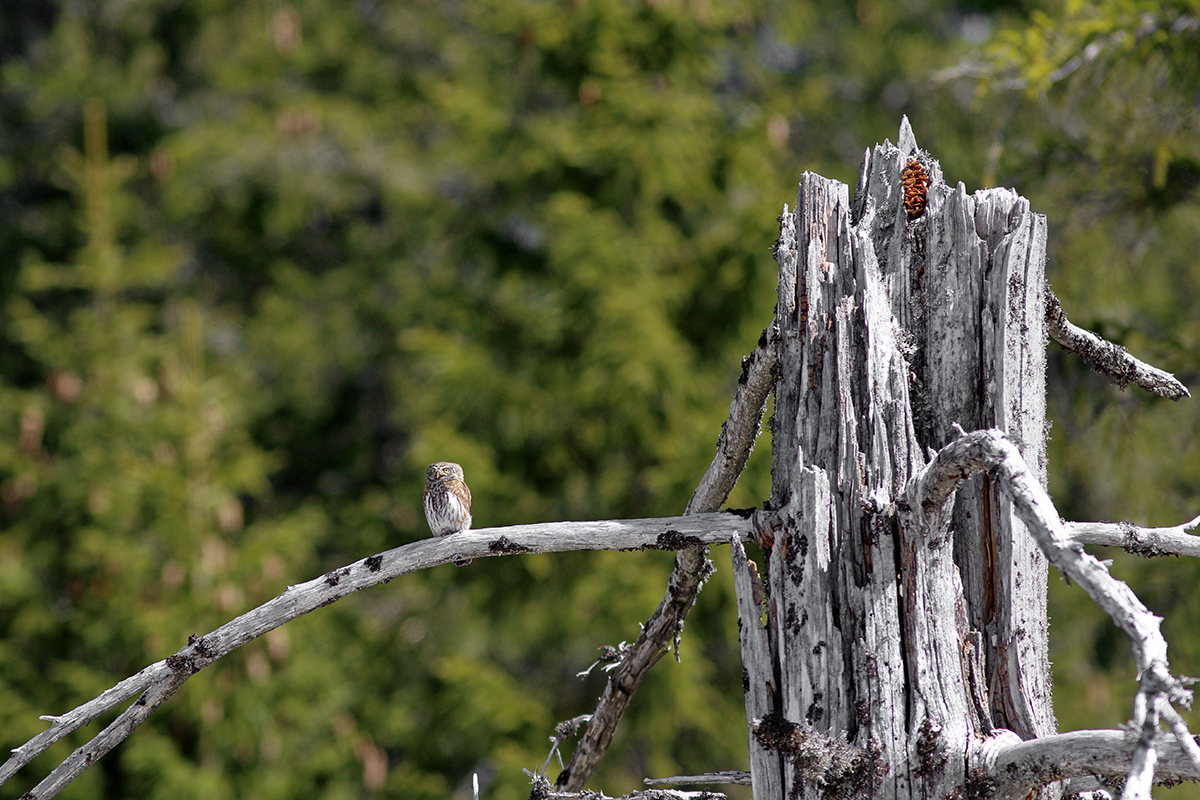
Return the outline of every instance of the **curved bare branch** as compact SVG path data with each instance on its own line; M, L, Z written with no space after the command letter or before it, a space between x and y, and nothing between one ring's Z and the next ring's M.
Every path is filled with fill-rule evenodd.
M997 430L986 430L965 434L960 431L960 436L937 453L906 487L906 500L912 505L935 509L950 500L959 483L974 473L987 471L1013 503L1015 511L1049 561L1086 592L1130 638L1139 674L1139 689L1135 700L1132 724L1137 739L1127 777L1125 797L1148 797L1157 753L1156 744L1161 705L1169 702L1190 708L1192 693L1168 671L1167 644L1159 629L1161 618L1154 615L1126 584L1111 577L1105 565L1083 550L1081 545L1071 540L1048 494L1029 471L1017 447Z
M387 582L401 575L451 562L459 558L587 550L690 549L729 541L731 535L749 537L754 521L734 513L711 513L669 518L545 523L481 529L436 539L424 539L355 562L307 582L288 587L282 594L203 636L192 636L187 645L171 656L118 683L94 699L63 715L42 717L51 727L13 751L13 755L0 768L0 785L59 739L140 694L141 698L96 737L73 754L26 797L49 798L130 733L192 674L254 639L290 621L357 591Z
M479 529L442 538L419 541L362 560L286 590L281 595L202 637L193 636L189 644L172 656L150 666L66 714L41 717L52 726L17 749L0 768L0 784L64 736L142 693L142 699L61 765L28 795L32 798L51 798L87 767L125 737L192 674L240 646L285 623L348 595L407 573L466 558L579 550L669 549L679 551L665 598L610 680L585 737L562 776L577 775L577 788L582 786L604 754L629 699L644 673L665 653L678 634L704 580L712 573L706 546L749 536L754 522L740 515L707 513L723 504L746 462L758 433L775 370L778 329L772 324L761 336L756 350L743 361L743 373L717 444L717 453L687 507L687 516L656 519L548 523Z

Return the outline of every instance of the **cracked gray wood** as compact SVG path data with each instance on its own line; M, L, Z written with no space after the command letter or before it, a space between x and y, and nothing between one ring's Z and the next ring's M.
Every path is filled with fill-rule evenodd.
M1200 773L1200 750L1169 703L1187 705L1191 694L1169 673L1157 619L1078 542L1117 543L1144 554L1196 551L1187 525L1153 531L1124 526L1061 523L1045 490L1045 343L1050 330L1072 332L1044 283L1046 220L1010 189L971 192L945 183L939 163L919 148L905 119L896 146L886 143L866 152L853 202L843 184L805 173L794 212L784 207L776 253L779 270L779 375L773 424L773 487L770 505L780 520L766 558L769 663L745 653L749 687L778 687L768 746L784 760L782 788L776 785L773 761L750 752L754 800L779 800L845 780L838 795L901 798L958 796L1057 797L1064 778L1093 774L1124 777L1127 797L1147 797L1158 757L1170 764L1167 777ZM1046 607L1047 557L1082 586L1130 637L1141 672L1129 738L1058 735L1050 695ZM1177 398L1187 389L1112 346L1103 347L1129 381ZM852 753L839 773L822 765L821 735L829 749ZM739 616L744 652L750 608L739 583ZM747 715L764 719L762 692L747 692ZM1173 747L1158 733L1160 718L1176 735ZM1087 751L1075 762L1064 746L1073 741ZM976 446L974 461L960 451ZM1104 770L1087 769L1106 758Z
M972 193L944 182L939 164L920 149L905 119L897 145L886 143L868 151L852 204L847 186L806 172L800 182L796 210L783 214L778 246L780 353L773 434L774 480L771 504L784 521L768 557L771 649L780 678L783 717L845 739L865 753L877 751L888 768L875 777L879 797L944 796L962 784L970 738L1003 727L1028 737L1054 733L1046 642L1046 561L1007 501L984 474L962 486L938 536L929 524L908 529L896 506L907 483L925 463L925 449L941 447L956 436L953 426L1000 428L1017 440L1039 479L1044 481L1044 298L1045 220L1012 190L994 189ZM923 213L909 217L899 175L912 159L930 176ZM807 778L788 763L782 796L755 789L755 799L784 797Z

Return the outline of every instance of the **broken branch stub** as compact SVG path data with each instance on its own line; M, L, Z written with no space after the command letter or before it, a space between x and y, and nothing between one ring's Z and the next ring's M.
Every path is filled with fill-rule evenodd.
M1078 327L1070 322L1057 297L1047 284L1045 289L1049 335L1063 347L1089 362L1097 372L1107 375L1121 388L1131 384L1168 399L1175 400L1190 396L1189 390L1170 373L1147 364L1130 354L1126 348L1106 340L1092 332Z

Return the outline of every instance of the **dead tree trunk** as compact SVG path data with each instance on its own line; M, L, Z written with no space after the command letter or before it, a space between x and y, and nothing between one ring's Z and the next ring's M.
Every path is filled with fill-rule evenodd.
M768 660L749 675L761 706L750 715L761 720L751 743L756 798L784 798L817 785L835 796L860 793L883 797L944 797L965 784L967 741L1005 728L1026 739L1054 733L1047 648L1046 559L986 473L959 485L947 535L906 513L903 491L933 451L957 438L956 427L1005 431L1044 485L1045 218L1011 190L995 189L971 193L944 185L938 163L919 150L906 119L896 147L886 142L866 154L853 204L844 184L807 173L801 179L796 210L780 217L778 308L780 371L773 424L774 479L771 506L779 517L766 571Z

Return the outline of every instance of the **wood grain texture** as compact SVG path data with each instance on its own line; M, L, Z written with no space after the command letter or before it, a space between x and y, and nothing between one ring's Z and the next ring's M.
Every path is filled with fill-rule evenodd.
M1054 733L1045 615L1046 559L1004 497L984 473L962 484L949 507L934 511L906 506L904 490L932 453L957 436L956 427L995 428L1015 437L1039 481L1044 481L1045 369L1044 267L1046 224L1015 192L947 186L939 163L919 148L906 119L895 146L887 142L866 152L853 203L844 184L807 173L800 179L795 212L783 215L776 253L780 277L776 316L780 331L771 506L783 522L768 556L771 645L780 680L780 711L785 720L843 739L879 764L870 793L882 797L945 796L964 784L968 742L1002 728L1024 737ZM929 180L924 208L906 207L900 172L915 161ZM820 782L787 762L782 797Z

